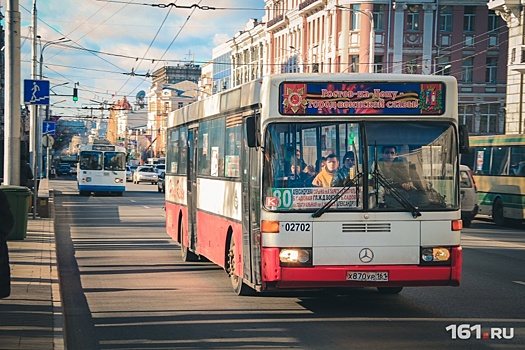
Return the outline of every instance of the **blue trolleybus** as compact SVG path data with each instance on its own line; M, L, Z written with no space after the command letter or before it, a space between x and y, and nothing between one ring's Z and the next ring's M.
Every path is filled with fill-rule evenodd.
M79 154L79 158L77 174L77 182L80 195L89 195L92 193L107 193L119 195L121 196L124 192L126 187L126 149L123 147L112 145L107 140L96 140L91 144L81 147Z

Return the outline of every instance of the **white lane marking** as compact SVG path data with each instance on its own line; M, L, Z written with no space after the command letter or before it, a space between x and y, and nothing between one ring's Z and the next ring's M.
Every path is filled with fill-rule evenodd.
M496 248L494 247L502 248L506 248L521 249L525 248L525 244L517 242L507 242L499 240L479 237L462 234L461 241L461 245L464 247L475 247Z
M520 284L525 286L525 282L523 281L513 281L513 283Z

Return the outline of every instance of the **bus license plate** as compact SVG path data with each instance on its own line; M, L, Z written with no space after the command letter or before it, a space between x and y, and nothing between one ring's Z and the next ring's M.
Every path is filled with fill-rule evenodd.
M388 280L388 272L369 272L351 271L347 271L346 278L347 280L356 281L368 281L383 282L387 282Z

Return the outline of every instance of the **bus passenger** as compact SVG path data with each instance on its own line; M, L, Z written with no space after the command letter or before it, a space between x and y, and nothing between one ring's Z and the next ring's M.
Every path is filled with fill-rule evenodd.
M378 166L382 174L389 182L393 187L397 187L406 190L417 190L410 176L408 166L403 159L397 157L397 150L395 146L388 145L382 147L382 158L379 159Z
M339 163L338 158L335 154L331 153L326 158L326 166L322 167L321 171L317 175L312 182L313 185L319 187L331 187L331 183L335 174L336 174L339 169Z
M326 165L326 157L322 156L324 157L322 157L316 161L315 171L318 173L322 170L321 169L325 167Z
M302 175L301 166L298 164L292 164L291 167L291 172L289 176L288 177L288 187L296 188L299 187L304 187L304 183Z
M304 183L305 187L312 187L313 185L312 183L314 179L317 174L313 165L307 165L303 171L303 175Z
M343 165L337 172L332 180L331 187L341 187L347 184L349 179L356 175L352 174L350 169L354 167L355 161L354 152L349 151L344 154L343 160Z
M295 155L296 153L296 158L295 160L296 164L300 165L301 169L304 169L306 166L307 165L304 160L301 156L301 151L298 149L297 148Z

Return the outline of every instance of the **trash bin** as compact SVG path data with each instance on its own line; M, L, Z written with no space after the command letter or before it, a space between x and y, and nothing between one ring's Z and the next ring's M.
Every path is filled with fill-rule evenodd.
M7 238L7 240L22 240L27 236L27 231L28 209L30 205L31 192L26 186L17 186L7 185L5 186L0 186L0 190L4 191L10 204L11 210L15 219L15 224L12 232Z

